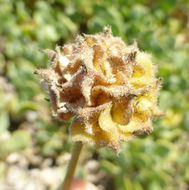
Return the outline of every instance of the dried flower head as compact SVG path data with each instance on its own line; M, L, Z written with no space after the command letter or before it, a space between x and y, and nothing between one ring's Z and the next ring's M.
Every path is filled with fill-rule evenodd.
M78 36L74 43L64 45L63 48L57 47L56 51L44 50L51 58L52 65L49 69L42 69L35 72L44 78L43 84L49 93L52 106L52 112L54 116L66 121L73 117L73 119L70 130L74 141L81 141L95 144L99 147L106 146L112 148L115 152L119 152L120 148L120 141L127 141L131 139L133 135L152 131L152 125L151 121L153 117L161 116L161 112L157 106L157 101L160 84L160 79L155 77L157 67L153 65L149 54L139 51L135 41L133 45L128 46L118 37L113 36L110 27L105 27L103 33L91 35Z

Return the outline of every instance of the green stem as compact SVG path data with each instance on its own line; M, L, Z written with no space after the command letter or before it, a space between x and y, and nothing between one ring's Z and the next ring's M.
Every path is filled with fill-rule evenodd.
M78 141L80 142L76 142L73 149L71 159L69 163L66 175L63 183L61 188L59 189L62 190L69 190L71 183L73 179L74 173L79 157L82 147L83 143L82 145L82 142Z

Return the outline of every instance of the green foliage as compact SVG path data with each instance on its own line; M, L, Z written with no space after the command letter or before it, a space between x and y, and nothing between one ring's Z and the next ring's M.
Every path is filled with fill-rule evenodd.
M14 132L7 138L6 139L0 138L0 143L4 145L0 147L0 153L1 151L0 159L2 156L2 158L8 153L19 151L24 149L29 148L29 147L31 144L31 137L29 133L25 130L20 130L22 129L18 130Z
M158 190L163 189L170 190L189 189L189 149L188 145L189 135L189 49L188 19L189 2L185 0L162 0L158 1L148 0L117 0L106 0L102 1L96 0L36 0L32 1L22 0L0 0L0 119L0 143L6 145L0 148L0 155L3 160L9 153L17 151L27 151L32 145L35 152L44 156L55 158L60 154L70 151L71 143L67 135L66 125L52 119L49 109L49 103L44 99L49 97L41 88L39 84L39 77L32 75L37 68L46 67L50 64L47 57L39 49L54 49L57 44L61 45L71 41L76 34L101 32L105 25L111 25L114 34L122 37L126 43L131 44L135 38L142 50L152 53L154 63L159 64L159 76L163 78L162 88L159 103L166 116L155 121L154 132L149 136L142 136L122 145L123 151L118 156L107 149L98 150L100 166L103 171L113 178L114 187L111 189L122 190Z

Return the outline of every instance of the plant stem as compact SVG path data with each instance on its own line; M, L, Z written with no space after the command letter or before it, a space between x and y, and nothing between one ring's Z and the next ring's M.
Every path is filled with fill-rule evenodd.
M74 173L77 163L82 147L83 143L82 145L82 142L78 141L80 142L75 142L74 147L72 153L71 159L69 163L66 175L64 181L60 190L69 190L74 174Z

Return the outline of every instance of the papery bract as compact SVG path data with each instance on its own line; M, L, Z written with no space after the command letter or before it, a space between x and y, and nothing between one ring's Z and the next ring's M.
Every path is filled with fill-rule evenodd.
M152 131L152 118L160 116L162 114L157 105L158 93L160 86L160 79L156 78L157 67L153 65L149 54L140 51L135 41L133 45L128 46L118 37L113 36L110 27L105 27L103 33L91 35L78 36L74 42L63 46L63 48L57 47L56 51L48 50L44 50L51 58L51 68L38 70L36 73L41 75L44 78L43 85L49 93L52 107L52 114L62 120L67 121L74 117L70 127L71 136L74 141L81 141L91 143L101 147L108 146L116 152L120 152L120 141L127 141L137 134Z

